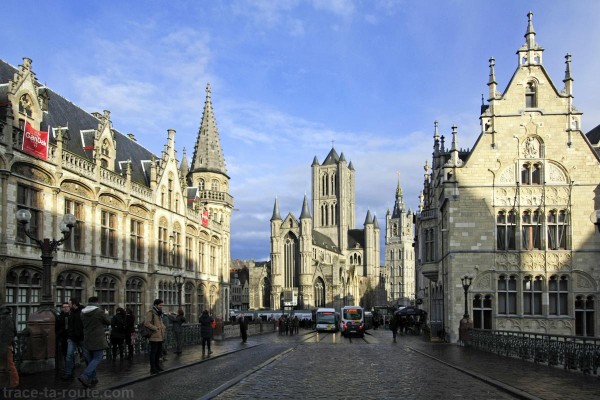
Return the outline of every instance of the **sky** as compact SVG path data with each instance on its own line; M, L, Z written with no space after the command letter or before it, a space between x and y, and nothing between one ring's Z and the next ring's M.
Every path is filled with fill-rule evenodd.
M600 23L600 2L596 0L411 1L373 0L171 1L3 0L3 37L0 58L16 67L28 56L39 81L88 112L110 111L113 127L123 133L133 133L140 143L157 155L163 150L169 128L176 129L175 145L180 159L184 148L191 159L203 108L208 82L235 205L231 223L231 259L269 260L270 247L270 220L277 197L283 219L290 212L299 217L305 193L311 199L311 165L315 156L322 163L332 147L353 163L356 173L356 228L362 228L368 210L376 215L384 241L386 212L394 206L396 186L400 180L406 207L417 212L426 159L431 161L434 121L438 121L440 134L450 138L452 125L458 126L458 146L471 149L480 133L479 119L482 94L488 94L489 58L495 56L497 88L503 92L517 66L516 50L524 44L528 12L532 10L537 42L545 49L543 63L557 87L563 88L566 53L571 53L575 108L583 112L582 128L586 132L600 124Z

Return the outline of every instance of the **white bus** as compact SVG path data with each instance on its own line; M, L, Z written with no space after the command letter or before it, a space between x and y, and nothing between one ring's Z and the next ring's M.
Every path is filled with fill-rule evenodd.
M358 335L356 336L364 337L365 332L364 313L364 309L359 306L346 306L342 308L341 317L341 330L343 336L347 337L353 334Z
M322 331L328 331L339 332L339 327L340 317L338 312L332 308L317 308L315 315L315 328L317 332Z

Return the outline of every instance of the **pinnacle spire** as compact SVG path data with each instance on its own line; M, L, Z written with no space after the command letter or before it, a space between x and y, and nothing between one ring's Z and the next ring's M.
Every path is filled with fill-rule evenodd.
M275 200L272 217L271 216L271 221L277 220L281 220L280 212L279 211L278 199L276 196Z
M214 114L211 97L211 87L209 82L206 87L206 96L203 113L192 160L191 173L208 171L221 173L227 175L226 167Z
M306 218L310 219L311 217L309 209L307 196L305 193L300 219L304 219Z

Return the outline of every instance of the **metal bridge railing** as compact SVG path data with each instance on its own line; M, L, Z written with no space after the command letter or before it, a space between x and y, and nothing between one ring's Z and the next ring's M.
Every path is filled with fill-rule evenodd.
M561 366L565 369L575 369L587 374L596 374L600 363L600 338L562 335L553 335L538 333L510 331L472 329L470 346L478 349L509 357L515 357L530 360L536 363L544 363L550 366Z

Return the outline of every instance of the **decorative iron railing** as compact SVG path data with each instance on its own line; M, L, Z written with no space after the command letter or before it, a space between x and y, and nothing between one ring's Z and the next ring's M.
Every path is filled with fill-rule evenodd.
M14 344L14 359L18 369L23 361L23 355L27 353L27 346L30 333L26 330L17 334ZM200 324L197 323L193 324L184 324L182 334L183 346L201 344ZM222 340L233 337L240 337L239 324L227 322L223 324L219 323L214 333L214 338L218 340ZM248 335L250 336L273 332L277 329L274 322L257 321L248 323ZM133 343L133 354L146 354L149 350L148 340L143 338L137 338ZM167 328L167 339L162 348L171 350L175 348L175 338L170 324ZM108 344L108 348L105 352L105 359L112 359L112 348L110 340L110 330L106 330L106 339ZM128 349L124 342L123 347L126 354Z
M473 329L472 332L470 345L480 350L486 351L509 357L516 357L540 363L544 363L550 366L561 366L565 369L576 369L586 374L596 374L600 363L600 338L562 335L553 335L538 333L495 330L487 330Z

